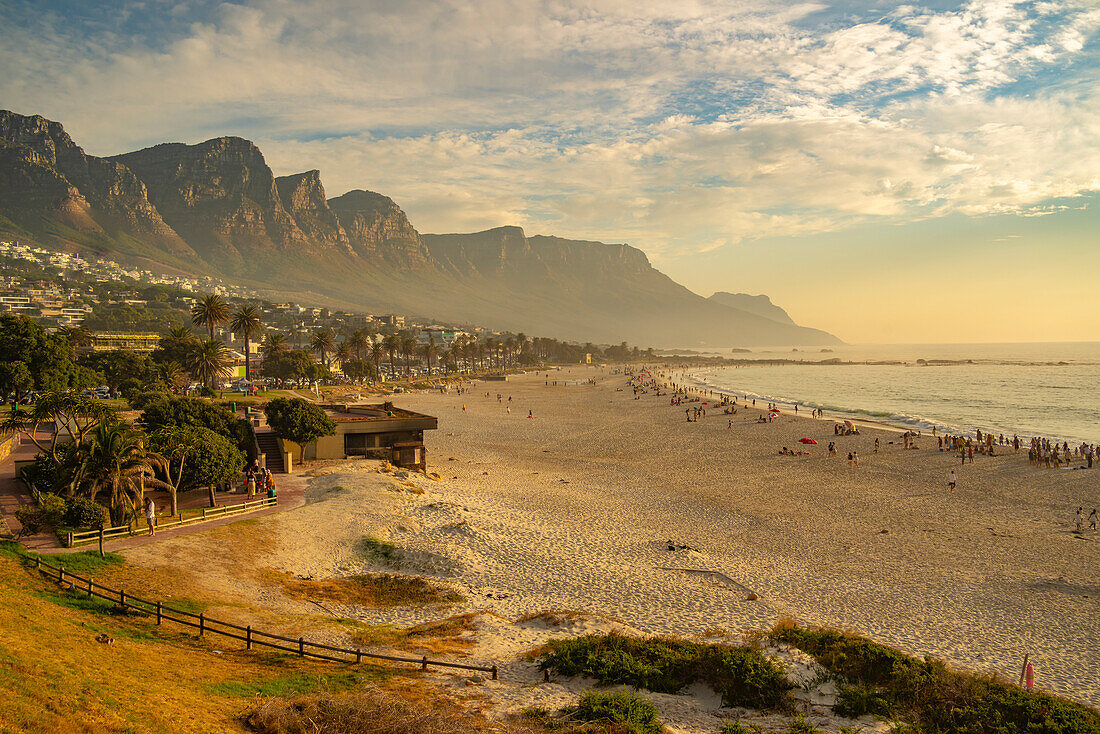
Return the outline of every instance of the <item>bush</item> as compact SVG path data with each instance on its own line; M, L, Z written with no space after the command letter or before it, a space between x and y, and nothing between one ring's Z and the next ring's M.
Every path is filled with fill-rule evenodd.
M40 509L37 505L31 504L19 504L15 511L15 516L22 528L16 537L21 537L27 535L36 535L44 530Z
M66 503L63 497L51 493L40 494L41 504L20 504L16 509L16 518L22 526L21 535L33 535L48 529L60 527L64 524L66 513Z
M845 715L885 710L909 720L915 730L948 734L1100 734L1100 713L1079 704L1038 692L1031 692L989 677L951 671L940 661L918 659L861 637L823 629L808 630L784 623L770 632L773 639L791 644L814 656L825 668L852 681L852 685L843 687L834 710Z
M853 685L842 685L839 689L834 710L839 715L850 718L856 718L868 714L879 716L888 717L893 714L893 708L890 702L874 687L860 682Z
M131 397L136 395L146 390L146 385L141 380L134 378L127 378L120 382L118 389L122 396L129 401Z
M603 685L626 684L637 688L672 694L693 682L704 682L722 696L724 705L763 708L783 707L788 703L788 691L793 687L779 668L755 648L704 644L668 638L635 639L614 634L585 636L569 640L550 640L540 666L562 675L582 675L596 679Z
M84 497L73 497L67 499L63 523L67 526L74 528L84 528L95 529L107 524L109 517L107 508L92 500Z
M125 395L132 409L137 410L143 410L152 403L159 402L164 402L170 399L170 396L165 392L157 390L144 390Z
M580 699L577 706L569 710L569 715L576 720L603 724L618 725L614 730L623 734L660 734L665 730L659 719L657 709L649 702L632 693L623 691L606 693L590 691Z

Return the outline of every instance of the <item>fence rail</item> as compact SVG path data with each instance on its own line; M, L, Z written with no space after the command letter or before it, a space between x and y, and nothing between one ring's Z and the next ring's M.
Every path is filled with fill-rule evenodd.
M277 497L266 497L233 505L224 505L213 508L202 508L201 515L183 518L181 512L177 519L162 522L157 518L155 527L159 530L189 525L219 518L252 512L277 504ZM77 532L69 531L66 546L70 547L97 542L99 539L107 540L135 535L146 534L147 530L135 530L132 525Z
M208 633L236 639L245 643L245 649L249 650L258 645L296 654L301 657L310 657L340 663L361 663L363 659L375 659L419 665L422 671L431 666L491 673L493 681L498 679L497 665L489 667L442 661L429 660L427 656L420 658L405 657L365 652L360 647L353 650L305 640L304 637L291 638L207 617L201 612L197 614L165 605L159 601L154 602L96 583L91 579L65 571L64 566L54 566L36 557L36 567L39 572L63 585L68 584L73 590L117 604L125 609L134 609L155 617L158 625L165 620L196 628L200 637ZM339 657L317 651L336 653Z

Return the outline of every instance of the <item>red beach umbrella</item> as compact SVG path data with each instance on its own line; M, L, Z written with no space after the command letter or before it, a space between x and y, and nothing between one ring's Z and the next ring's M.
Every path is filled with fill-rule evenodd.
M815 440L811 438L802 438L798 441L803 444L815 444L819 443Z

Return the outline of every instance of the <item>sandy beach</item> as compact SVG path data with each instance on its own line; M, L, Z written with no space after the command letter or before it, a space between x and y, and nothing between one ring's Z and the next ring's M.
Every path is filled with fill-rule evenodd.
M602 368L574 368L473 384L467 394L430 392L393 396L398 405L439 416L439 429L426 436L429 470L441 477L379 475L376 462L354 461L314 469L303 507L267 519L247 531L266 538L261 555L192 568L226 600L300 615L302 627L315 607L290 600L241 571L239 561L317 578L386 568L355 551L364 533L388 539L402 550L404 570L433 576L463 593L469 601L447 612L487 611L471 660L508 660L512 679L536 681L538 672L515 656L550 635L622 626L639 631L693 636L731 634L764 628L783 617L856 631L911 653L939 657L960 668L1016 679L1025 652L1035 665L1038 688L1100 706L1100 573L1095 532L1075 536L1069 519L1079 505L1097 502L1100 472L1031 468L1025 455L979 456L964 466L925 435L914 450L903 450L893 429L866 427L859 436L834 437L832 421L785 415L761 425L751 409L730 417L713 408L700 422L686 422L683 408L651 393L635 397L624 376ZM147 567L179 564L239 541L223 528L127 551L130 561ZM440 616L439 609L378 610L334 608L335 613L371 622L414 622ZM586 620L559 627L514 621L546 609L584 611ZM531 705L533 692L520 696L503 685L493 697L506 706ZM819 440L809 456L780 456L781 446L796 447L801 436ZM959 475L959 489L950 493L946 481L952 467ZM861 466L849 469L845 455L855 449ZM837 440L839 456L827 458L825 445Z

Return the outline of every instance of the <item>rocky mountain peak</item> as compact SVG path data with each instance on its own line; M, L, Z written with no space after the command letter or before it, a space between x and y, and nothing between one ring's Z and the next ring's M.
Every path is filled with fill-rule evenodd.
M346 233L352 249L362 257L377 263L385 263L400 269L420 269L430 266L428 253L419 234L409 221L402 209L390 198L375 192L364 190L353 190L329 200L328 204Z

